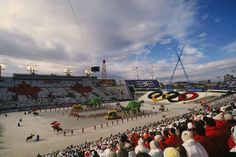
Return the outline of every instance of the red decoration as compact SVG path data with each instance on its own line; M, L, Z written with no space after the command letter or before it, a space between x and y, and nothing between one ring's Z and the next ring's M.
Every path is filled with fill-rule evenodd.
M89 86L84 86L78 83L77 83L69 88L72 88L70 89L80 93L91 93L93 89Z
M29 96L33 96L31 95L39 94L37 93L41 91L41 89L39 87L35 86L30 86L32 85L25 83L23 80L20 85L19 83L16 87L8 88L8 91L15 93L17 95L24 95L28 97Z

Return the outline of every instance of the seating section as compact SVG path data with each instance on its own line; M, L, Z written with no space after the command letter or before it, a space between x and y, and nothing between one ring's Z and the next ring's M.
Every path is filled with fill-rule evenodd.
M24 79L17 80L10 78L2 78L0 81L0 109L10 109L26 107L32 107L59 106L71 104L76 103L85 103L90 99L94 97L101 97L105 101L124 100L130 100L131 98L128 89L124 86L112 86L112 87L100 85L98 81L95 79L82 78L77 80L62 80L52 79L48 80Z
M219 89L230 90L234 89L235 91L236 87L236 78L232 78L234 79L227 81L220 84L215 88Z

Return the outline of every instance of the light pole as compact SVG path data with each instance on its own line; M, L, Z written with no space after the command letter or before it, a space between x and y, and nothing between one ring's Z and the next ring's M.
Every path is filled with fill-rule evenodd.
M27 71L31 72L30 73L30 75L34 75L37 70L37 65L27 64L26 68L27 66Z
M4 64L0 64L0 77L1 79L1 74L2 70L5 70L5 65Z
M90 76L92 72L89 70L85 70L85 74L87 77L91 77Z
M64 74L65 72L66 76L70 76L71 72L72 74L71 68L64 68Z
M135 69L136 67L137 76L137 80L139 80L139 78L138 67L136 65Z
M151 70L152 77L152 81L154 76L153 65L151 65L151 68L152 72Z

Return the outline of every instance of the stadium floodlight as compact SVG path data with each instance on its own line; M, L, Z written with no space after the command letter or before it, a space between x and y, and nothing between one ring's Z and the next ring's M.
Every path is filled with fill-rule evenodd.
M139 76L138 67L137 66L135 67L137 75L137 80L139 80Z
M70 76L70 75L72 72L71 68L64 68L64 74L65 72L66 76Z
M89 77L91 75L92 71L90 70L85 70L85 75Z
M0 77L1 79L1 74L2 70L5 70L6 66L4 64L0 64Z
M26 67L28 72L29 70L30 74L30 75L34 75L38 68L38 66L37 65L27 64Z

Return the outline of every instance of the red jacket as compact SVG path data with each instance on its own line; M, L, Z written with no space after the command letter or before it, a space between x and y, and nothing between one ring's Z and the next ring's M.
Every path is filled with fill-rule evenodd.
M206 126L206 136L212 139L219 147L220 150L224 155L227 151L228 153L227 139L226 141L224 136L222 136L222 134L224 132L219 131L221 130L216 127L212 127Z
M159 146L162 151L164 151L165 147L166 149L166 145L164 141L165 140L162 140L158 142Z
M206 126L205 131L206 129L206 136L208 137L215 138L219 136L220 135L217 129L217 127L214 127Z
M230 151L234 146L235 148L236 144L234 141L232 136L230 136L230 138L228 140L228 145Z
M138 145L138 141L140 137L141 136L137 133L133 133L131 139L132 137L132 139L134 146L137 146Z
M203 146L206 150L209 156L210 157L222 157L221 150L220 152L219 147L213 140L206 136L194 135L194 137L193 138Z
M230 129L231 128L229 124L228 125L227 121L223 121L215 120L216 122L216 126L218 129L220 134L225 136L226 140L230 137L231 134Z
M178 136L174 134L171 134L171 136L170 134L168 138L166 138L165 143L167 147L174 147L182 145L183 142L181 138Z

